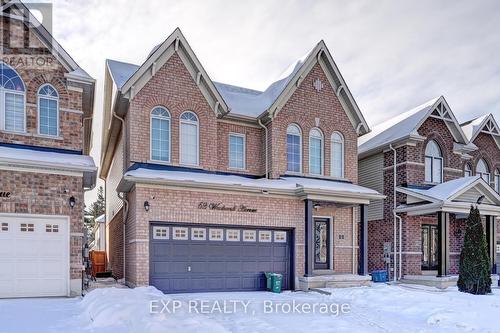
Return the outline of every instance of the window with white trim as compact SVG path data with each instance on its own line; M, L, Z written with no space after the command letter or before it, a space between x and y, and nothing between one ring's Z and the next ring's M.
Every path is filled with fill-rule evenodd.
M271 235L271 231L265 230L260 230L259 233L259 242L271 242L272 240Z
M302 173L302 134L301 130L299 126L295 124L290 124L287 129L287 171L291 172Z
M309 173L315 175L323 175L323 166L324 154L323 135L321 131L317 128L313 128L310 132L309 137Z
M169 239L169 229L168 227L158 226L153 226L153 239Z
M3 62L0 62L0 129L3 130L15 132L26 132L26 121L25 98L25 85L18 73L12 68Z
M171 119L169 111L163 107L155 107L151 112L150 129L151 127L151 159L157 161L170 162L171 140Z
M274 231L274 242L283 243L287 242L286 241L286 231Z
M206 229L204 228L191 228L191 239L194 240L206 240Z
M212 241L223 241L223 229L214 229L210 228L209 231L209 240Z
M436 141L432 140L427 143L425 151L425 181L431 183L442 183L443 171L443 159L441 150L439 146Z
M7 232L9 229L9 224L4 222L2 223L1 224L0 231Z
M231 133L229 136L229 167L239 169L245 169L245 159L246 161L245 155L246 145L245 134Z
M344 178L344 138L341 133L336 131L332 133L331 142L331 176L338 178Z
M180 163L186 165L191 165L195 166L199 165L199 126L198 117L194 113L190 111L186 111L181 115L180 120Z
M495 172L495 188L496 192L500 194L500 170L498 169L496 169Z
M176 240L187 240L188 238L188 228L184 227L173 227L173 239Z
M490 173L489 168L487 164L484 160L485 159L480 159L477 164L476 167L476 175L479 175L483 180L489 184L490 184L491 180L490 179Z
M59 94L53 86L49 84L43 84L38 91L38 128L39 134L51 136L59 136Z
M250 242L255 242L256 240L256 231L254 230L244 230L243 233L243 241Z
M34 224L30 224L22 223L20 225L20 231L23 232L34 232Z
M239 241L240 239L240 230L233 229L230 229L226 230L226 240L229 241Z
M466 163L464 167L464 176L467 177L472 176L472 169L469 163Z
M46 224L46 229L44 230L48 233L58 233L59 231L59 225L55 224Z

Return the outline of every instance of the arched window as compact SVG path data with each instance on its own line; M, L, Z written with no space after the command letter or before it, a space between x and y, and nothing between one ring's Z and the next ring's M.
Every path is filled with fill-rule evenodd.
M340 178L344 178L344 139L341 133L337 132L333 132L331 139L331 176Z
M482 178L489 184L490 184L490 173L489 168L485 161L482 159L480 159L477 164L476 167L476 175L478 175Z
M466 163L464 167L464 176L467 177L472 176L472 169L470 164L468 163Z
M168 110L163 107L155 107L151 112L151 120L150 124L151 132L151 159L158 161L170 162L170 153L171 139L170 135L171 131L171 118Z
M191 165L195 166L199 165L199 123L196 114L190 111L186 111L181 115L180 120L180 163L186 165Z
M323 146L323 135L321 131L317 128L313 128L310 132L309 137L309 173L316 175L323 175L323 161L324 157Z
M425 181L432 183L441 183L443 175L443 160L441 150L438 144L434 140L430 140L427 144L425 151Z
M25 86L21 78L15 70L3 62L0 62L0 129L17 132L26 132L25 96Z
M498 169L496 169L495 172L495 188L496 192L500 194L500 170Z
M287 129L287 171L301 173L302 171L302 135L301 130L299 126L295 124L290 124Z
M48 84L43 84L38 91L38 128L39 134L46 135L55 136L59 136L59 97L58 93L52 85Z

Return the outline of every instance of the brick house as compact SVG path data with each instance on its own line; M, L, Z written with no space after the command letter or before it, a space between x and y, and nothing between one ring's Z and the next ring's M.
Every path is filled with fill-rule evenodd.
M384 198L380 193L357 185L357 138L369 129L324 43L320 42L308 53L289 67L281 77L263 92L211 81L180 30L176 29L164 42L154 48L142 65L135 65L107 59L105 78L102 155L100 175L106 182L108 243L109 263L116 277L124 277L130 286L153 285L165 292L236 290L260 290L264 288L264 271L282 272L286 289L367 283L366 256L366 208L370 200Z
M492 272L495 272L496 217L500 215L500 198L497 184L489 171L499 164L498 128L492 116L482 117L486 122L473 130L461 127L444 97L439 97L372 128L372 132L361 137L359 141L359 172L360 184L384 193L388 199L375 202L368 208L369 232L369 270L389 269L392 279L403 279L407 281L443 286L457 282L453 275L458 274L459 258L465 230L465 220L471 206L483 201L478 205L484 220L492 263Z
M97 169L92 159L88 155L90 148L94 92L94 80L78 66L43 26L39 24L22 3L2 1L0 24L2 51L0 64L0 297L67 296L81 294L84 191L93 187L96 179Z

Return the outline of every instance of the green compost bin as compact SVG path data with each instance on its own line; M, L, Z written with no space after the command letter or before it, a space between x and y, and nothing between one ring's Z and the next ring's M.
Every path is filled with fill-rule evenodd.
M282 287L282 281L283 277L282 274L267 272L266 274L265 272L266 280L266 289L275 293L281 293Z

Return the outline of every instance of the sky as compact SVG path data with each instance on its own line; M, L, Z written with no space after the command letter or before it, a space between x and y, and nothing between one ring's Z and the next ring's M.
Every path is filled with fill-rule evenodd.
M500 119L500 2L493 0L466 1L358 0L349 1L221 0L159 0L137 1L111 0L53 0L53 34L58 41L85 70L97 80L94 127L93 158L99 163L104 66L106 58L141 64L154 46L164 40L176 27L180 28L212 80L262 90L275 80L288 65L311 49L320 40L324 40L368 123L372 126L440 95L444 95L460 123L485 113L492 113ZM89 193L87 201L93 200L95 194Z

